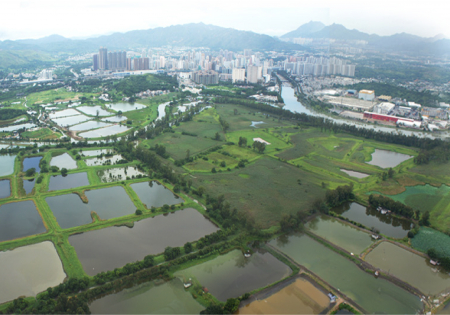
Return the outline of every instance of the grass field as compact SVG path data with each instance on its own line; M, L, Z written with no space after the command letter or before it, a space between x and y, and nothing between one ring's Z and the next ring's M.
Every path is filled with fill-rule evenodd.
M28 105L52 103L56 101L72 101L74 102L79 100L83 96L88 97L86 98L91 98L91 96L97 96L97 94L87 93L79 93L67 91L64 87L57 89L39 92L30 94L27 98Z
M225 200L240 211L249 213L260 225L266 228L277 223L283 214L294 214L299 211L307 211L315 199L324 196L325 190L321 188L321 182L324 178L304 171L271 158L266 157L259 159L254 163L237 170L213 174L196 173L192 179L196 187L203 186L215 196L225 194ZM301 186L297 183L301 179Z
M34 139L47 140L52 139L56 139L61 138L62 134L54 132L48 128L41 128L41 129L34 131L27 131L22 133L21 135L23 138Z

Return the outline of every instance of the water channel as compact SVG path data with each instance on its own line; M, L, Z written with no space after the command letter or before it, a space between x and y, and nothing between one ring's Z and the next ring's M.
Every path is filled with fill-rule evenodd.
M162 253L167 246L174 247L182 246L187 242L192 242L219 229L196 210L192 208L188 208L166 215L161 215L136 222L132 228L125 226L104 228L104 229L91 231L81 234L73 235L69 237L70 244L74 247L86 273L89 275L94 275L100 272L105 271L124 266L127 263L143 259L146 255Z
M220 301L225 301L229 298L234 297L238 297L246 293L266 286L288 276L292 271L291 269L273 256L267 252L256 252L249 258L245 258L240 250L234 250L226 254L198 265L176 272L174 276L179 276L185 279L194 278Z
M420 298L383 279L378 279L358 268L354 263L314 240L308 236L299 234L270 241L270 245L274 246L288 255L300 264L309 269L331 285L338 289L352 299L369 313L394 314L415 314L423 308Z
M384 235L395 238L404 238L409 230L411 229L411 223L407 220L394 217L388 214L384 215L375 209L371 208L368 208L357 203L346 202L346 203L332 209L332 211L349 219L350 220L357 222L369 228L374 228Z

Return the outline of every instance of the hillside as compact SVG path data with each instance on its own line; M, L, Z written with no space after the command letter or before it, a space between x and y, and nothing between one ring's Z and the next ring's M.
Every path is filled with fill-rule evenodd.
M53 60L51 56L45 53L36 51L28 50L0 50L0 68L5 68L21 66L26 66L32 63L41 62L50 62Z

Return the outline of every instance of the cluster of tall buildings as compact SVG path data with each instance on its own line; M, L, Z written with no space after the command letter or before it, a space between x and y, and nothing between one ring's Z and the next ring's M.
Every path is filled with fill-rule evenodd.
M127 58L127 55L125 51L120 51L108 52L107 48L101 47L98 54L93 55L93 67L94 71L101 70L119 71L132 70L150 70L149 58Z
M193 81L199 84L207 85L212 84L218 84L219 80L219 76L217 72L213 70L208 70L206 71L198 71L193 73L192 76Z
M329 58L325 57L314 57L311 56L307 57L293 58L297 60L286 60L284 63L284 70L289 71L293 74L302 75L324 76L329 75L340 75L352 77L355 75L355 65L348 64L348 60L344 60L334 57Z

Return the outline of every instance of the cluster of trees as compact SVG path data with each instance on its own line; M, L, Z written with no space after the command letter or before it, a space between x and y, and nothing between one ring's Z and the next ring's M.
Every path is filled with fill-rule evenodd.
M447 256L439 253L435 248L429 248L427 252L428 255L431 259L439 261L440 264L445 270L450 271L450 257Z
M265 149L266 145L263 143L259 141L254 141L252 145L253 149L253 150L257 150L259 153L263 153Z
M239 137L239 139L238 146L241 147L246 147L247 145L247 138L243 137Z
M399 215L403 216L407 218L413 218L414 214L415 214L413 209L411 207L407 206L400 202L395 201L390 198L381 195L377 195L371 194L369 197L369 204L374 208L382 207L383 208L390 210L395 213Z
M346 185L344 186L340 186L338 187L334 190L327 190L325 198L326 202L330 207L334 207L346 201L354 199L353 189L353 185Z
M300 211L298 211L296 215L290 214L284 214L281 219L280 222L281 231L284 232L289 232L298 230L302 228L303 227L302 223L307 215L307 213Z
M170 156L169 155L166 151L166 147L163 145L156 144L155 146L150 148L150 150L154 151L160 156L166 159Z
M1 109L0 112L0 120L7 120L12 119L21 115L27 114L26 113L26 111L17 109L11 109L7 108L9 109Z
M230 227L239 222L239 218L238 213L236 208L231 209L230 203L225 202L225 196L222 194L216 197L206 195L205 200L207 208L207 212L210 217L214 219L221 224L225 228Z
M114 88L119 92L121 92L128 97L132 97L137 93L148 90L168 90L172 92L174 91L174 87L179 85L178 84L176 77L165 75L141 75L137 76L130 76L121 80L114 85Z

